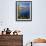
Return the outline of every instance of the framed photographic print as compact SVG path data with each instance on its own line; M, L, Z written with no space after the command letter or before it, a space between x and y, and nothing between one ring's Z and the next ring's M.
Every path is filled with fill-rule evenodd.
M16 1L16 21L32 21L32 1Z

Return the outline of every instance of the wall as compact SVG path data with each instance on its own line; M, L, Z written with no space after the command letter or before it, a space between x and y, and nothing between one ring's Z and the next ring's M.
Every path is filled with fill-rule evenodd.
M32 14L33 15L33 21L32 21L32 31L34 34L32 34L32 38L36 38L36 37L43 37L44 38L46 37L46 3L45 2L46 2L46 0L43 1L43 0L33 0L33 4L32 5L33 8L32 9L33 9L33 14ZM35 35L34 35L35 34Z
M32 5L32 22L17 22L16 20L16 16L15 18L16 14L15 16L16 12L15 10L16 8L15 7L16 3L15 5L15 0L0 0L0 30L2 30L4 28L8 27L13 31L16 29L20 29L23 33L23 39L24 37L23 42L24 44L28 42L29 41L30 41L35 38L38 37L44 37L42 36L46 37L46 0L42 1L44 0L33 0Z

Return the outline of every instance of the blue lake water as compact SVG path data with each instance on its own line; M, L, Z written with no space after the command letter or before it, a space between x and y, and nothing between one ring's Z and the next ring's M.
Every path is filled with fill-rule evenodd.
M26 9L20 11L21 16L30 16L30 10L24 10Z

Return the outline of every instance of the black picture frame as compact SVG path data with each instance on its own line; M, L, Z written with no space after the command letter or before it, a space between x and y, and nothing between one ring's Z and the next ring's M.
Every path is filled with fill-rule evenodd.
M32 1L16 1L16 21L32 21ZM27 12L27 14L26 15L29 13L31 14L29 15L30 17L27 16L24 16L24 17L23 16L21 16L21 13L20 16L19 16L18 11L20 11L18 10L18 6L17 6L18 4L17 4L18 2L29 2L31 6L29 7L30 8L30 12ZM21 7L20 9L22 9ZM26 17L24 18L24 17ZM23 15L23 14L22 15ZM18 16L19 16L19 17ZM26 19L25 18L26 18Z

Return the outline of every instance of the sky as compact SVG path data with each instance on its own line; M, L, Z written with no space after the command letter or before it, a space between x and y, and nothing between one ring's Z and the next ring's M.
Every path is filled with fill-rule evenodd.
M27 7L31 6L31 2L26 2L22 1L24 2L17 2L17 6L18 5L21 7Z

